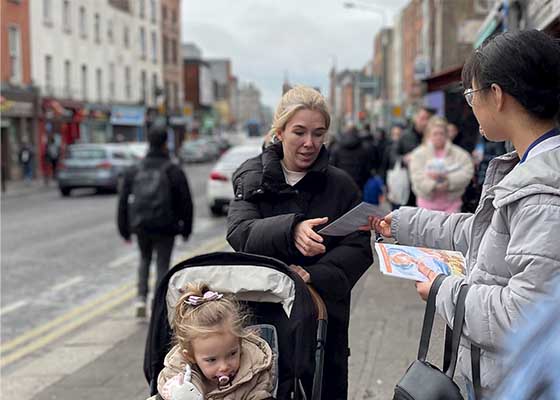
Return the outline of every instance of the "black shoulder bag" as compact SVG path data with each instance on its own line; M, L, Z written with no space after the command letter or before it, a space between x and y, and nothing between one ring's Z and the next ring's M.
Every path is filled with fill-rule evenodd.
M446 331L444 362L443 371L426 360L434 319L436 295L446 275L439 275L434 281L430 290L425 311L417 360L412 363L395 388L393 400L463 400L460 389L453 379L464 320L465 310L465 300L468 289L467 284L461 287L456 305L452 333L448 327Z

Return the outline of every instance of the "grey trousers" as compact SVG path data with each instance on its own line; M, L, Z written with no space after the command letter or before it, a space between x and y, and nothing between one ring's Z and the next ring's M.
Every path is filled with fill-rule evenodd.
M174 243L175 236L167 235L160 235L138 234L137 237L138 245L140 250L141 256L138 272L138 297L145 301L148 294L148 286L150 271L150 266L154 249L157 256L156 266L157 264L156 289L160 282L168 270Z

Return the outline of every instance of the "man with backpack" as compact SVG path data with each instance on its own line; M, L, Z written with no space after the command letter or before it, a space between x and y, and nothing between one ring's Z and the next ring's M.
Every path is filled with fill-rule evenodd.
M118 205L118 229L124 240L129 242L132 234L136 234L141 257L138 273L138 295L136 307L136 315L141 318L146 316L146 303L150 265L153 251L157 252L157 286L169 268L175 235L181 234L186 242L192 232L193 206L187 178L181 168L171 162L167 146L167 132L165 127L154 126L148 134L149 150L145 158L136 166L126 172L122 185Z

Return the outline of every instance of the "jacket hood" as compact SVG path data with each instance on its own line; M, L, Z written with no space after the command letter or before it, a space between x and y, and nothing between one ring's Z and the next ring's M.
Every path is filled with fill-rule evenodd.
M540 154L523 163L517 164L493 189L495 196L493 203L496 208L502 207L515 202L527 196L539 194L546 194L555 195L560 197L560 147ZM510 153L498 158L494 161L507 161L511 162L519 159L516 153Z
M344 133L340 138L340 146L349 149L353 149L360 146L362 143L361 139L356 134L348 133Z

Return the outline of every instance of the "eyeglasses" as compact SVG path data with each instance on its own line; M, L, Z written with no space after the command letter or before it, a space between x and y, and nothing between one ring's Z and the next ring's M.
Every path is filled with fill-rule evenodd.
M474 93L480 91L484 90L489 88L491 86L486 86L486 87L475 89L470 88L465 90L464 92L464 96L466 101L468 105L472 108L473 104Z

